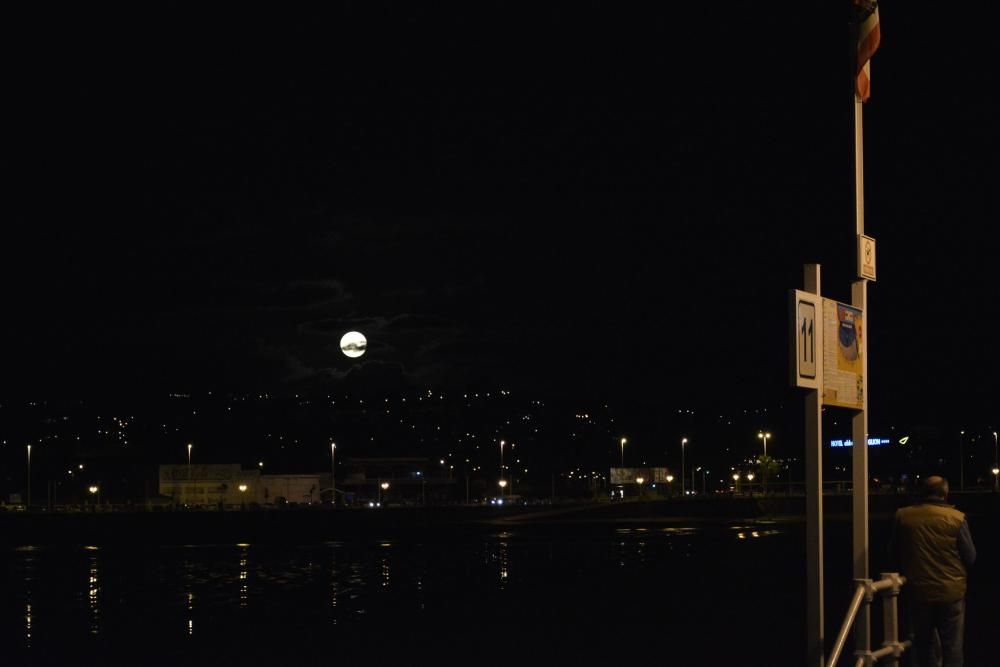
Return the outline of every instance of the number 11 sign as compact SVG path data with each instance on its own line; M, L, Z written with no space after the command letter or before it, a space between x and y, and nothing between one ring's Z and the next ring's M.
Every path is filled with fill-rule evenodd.
M819 295L799 290L792 290L790 294L792 337L790 344L790 355L794 361L790 364L792 386L810 389L820 389L823 354L822 300Z

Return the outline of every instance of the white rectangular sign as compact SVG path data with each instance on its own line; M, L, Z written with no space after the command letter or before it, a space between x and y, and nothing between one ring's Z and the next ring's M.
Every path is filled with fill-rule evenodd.
M875 239L864 235L858 235L858 256L857 261L858 273L858 277L867 279L872 281L876 281L876 246Z
M821 380L823 341L823 310L821 306L822 299L819 295L799 290L791 290L790 295L791 326L790 355L791 386L810 389L819 389Z

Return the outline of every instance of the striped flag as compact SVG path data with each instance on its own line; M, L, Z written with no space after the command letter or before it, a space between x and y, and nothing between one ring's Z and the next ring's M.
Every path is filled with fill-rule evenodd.
M870 96L870 59L880 45L880 33L877 0L852 0L856 12L858 29L856 60L856 96L861 102L866 102Z

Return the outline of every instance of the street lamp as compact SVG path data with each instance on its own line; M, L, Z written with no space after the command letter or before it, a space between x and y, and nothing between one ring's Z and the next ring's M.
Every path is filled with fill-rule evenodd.
M998 475L1000 475L1000 467L995 467L991 470L994 475L994 490L996 493L998 486Z
M503 455L503 451L505 443L505 440L500 440L500 476L501 498L503 497L503 489L506 485L506 481L503 479L504 475Z
M740 473L736 472L732 474L732 478L734 481L734 494L739 492L739 485Z
M93 496L96 496L97 504L99 504L99 490L99 486L95 485L90 485L88 488L89 493Z
M192 449L193 445L189 442L187 445L188 470L188 476L191 481L191 465Z
M380 506L381 502L382 492L387 490L390 486L388 482L382 482L379 486L380 490L378 494L378 503Z
M767 445L767 441L771 436L771 434L766 432L758 432L758 438L763 440L763 451L765 458L767 455L766 447Z
M746 476L748 481L748 490L751 496L752 496L752 482L755 476L753 472L748 472Z
M686 437L681 439L682 451L682 496L684 496L686 492L685 490L686 486L685 481L685 447L688 440Z
M998 460L998 435L997 431L993 431L995 446L994 472L995 478L995 491L997 487L997 474L996 470L1000 467L1000 460Z
M26 495L27 507L30 511L31 503L31 446L29 443L27 446L27 491Z
M336 499L335 476L335 458L336 444L331 440L331 505L334 509L336 506Z
M624 447L627 441L625 437L622 437L620 441L621 453L621 465L624 469Z
M638 485L639 495L640 499L642 496L642 485L645 481L644 477L640 476L636 478L636 481Z

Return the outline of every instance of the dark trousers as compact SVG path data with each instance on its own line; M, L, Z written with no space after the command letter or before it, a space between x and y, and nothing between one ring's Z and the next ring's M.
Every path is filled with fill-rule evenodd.
M965 611L965 599L952 603L923 603L912 600L908 608L913 641L910 664L914 667L962 667ZM940 645L940 663L937 655L938 641Z

